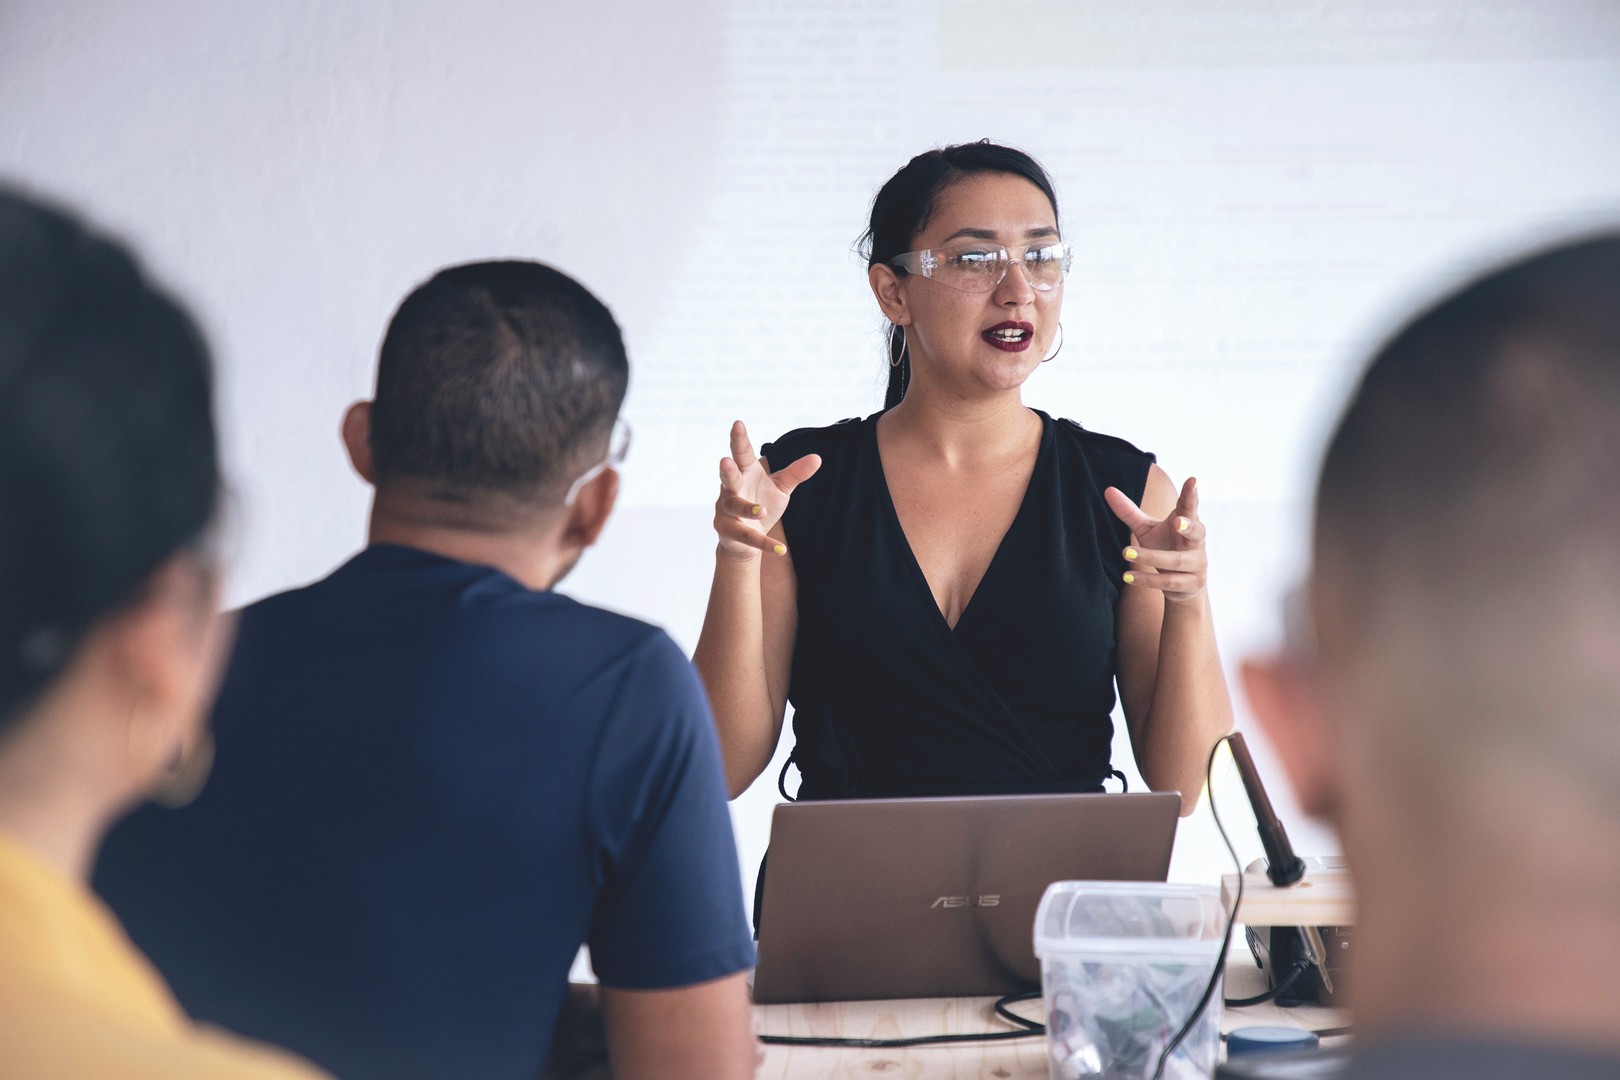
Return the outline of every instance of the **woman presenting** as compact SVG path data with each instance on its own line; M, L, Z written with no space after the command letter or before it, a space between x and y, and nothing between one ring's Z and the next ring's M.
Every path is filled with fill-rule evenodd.
M984 142L931 150L911 160L877 194L866 239L871 290L892 327L886 409L870 418L792 432L755 453L741 422L731 428L731 455L722 461L715 578L695 660L713 705L732 797L746 789L770 763L791 701L802 799L1098 790L1109 775L1116 682L1139 770L1151 789L1181 791L1183 815L1194 809L1209 748L1232 722L1206 594L1207 559L1194 479L1177 488L1150 453L1023 405L1020 387L1056 345L1069 252L1059 233L1055 192L1042 166L1022 152Z

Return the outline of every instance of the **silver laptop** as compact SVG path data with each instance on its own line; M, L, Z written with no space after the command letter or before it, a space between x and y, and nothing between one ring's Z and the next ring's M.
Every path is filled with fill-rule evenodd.
M1039 988L1039 966L1032 947L1034 913L1047 885L1056 879L1165 881L1179 812L1178 793L1070 794L799 802L775 807L761 909L754 1000L761 1003L1006 994Z

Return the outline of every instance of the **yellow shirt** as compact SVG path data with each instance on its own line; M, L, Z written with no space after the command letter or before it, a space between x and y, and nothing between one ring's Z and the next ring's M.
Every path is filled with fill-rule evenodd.
M322 1074L288 1054L191 1023L158 973L127 937L113 913L82 883L70 880L16 842L0 834L0 1078L17 1080L316 1080Z

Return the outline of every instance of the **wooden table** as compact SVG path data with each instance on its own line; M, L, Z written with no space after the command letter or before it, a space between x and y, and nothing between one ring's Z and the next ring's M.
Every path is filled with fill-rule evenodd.
M898 1049L855 1049L766 1045L765 1062L757 1074L759 1080L854 1080L868 1078L901 1078L927 1080L1044 1080L1048 1077L1046 1042L1042 1036L1025 1039ZM1006 1030L1007 1025L992 1013L993 997L755 1006L760 1034L823 1037L893 1038L942 1033ZM1348 1024L1344 1010L1315 1007L1282 1008L1268 1004L1240 1010L1222 1010L1221 1030L1258 1025L1326 1029ZM1229 997L1251 996L1265 990L1263 978L1246 951L1235 948L1229 960L1224 992ZM1041 1020L1043 1011L1039 1000L1013 1006L1024 1015Z

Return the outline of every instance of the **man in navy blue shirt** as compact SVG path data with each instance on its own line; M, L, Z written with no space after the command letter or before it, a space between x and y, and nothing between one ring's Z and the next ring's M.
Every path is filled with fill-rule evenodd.
M215 761L207 787L190 807L136 813L105 844L94 882L194 1015L295 1049L346 1078L538 1078L544 1071L576 951L586 943L599 979L609 1056L617 1078L751 1076L756 1063L744 974L754 960L715 737L705 695L688 661L663 631L549 591L600 533L614 504L627 431L615 420L629 381L621 333L605 306L569 277L536 263L506 262L454 266L421 285L396 311L381 350L375 400L349 409L342 433L356 471L376 488L368 547L324 580L247 607L214 717Z

